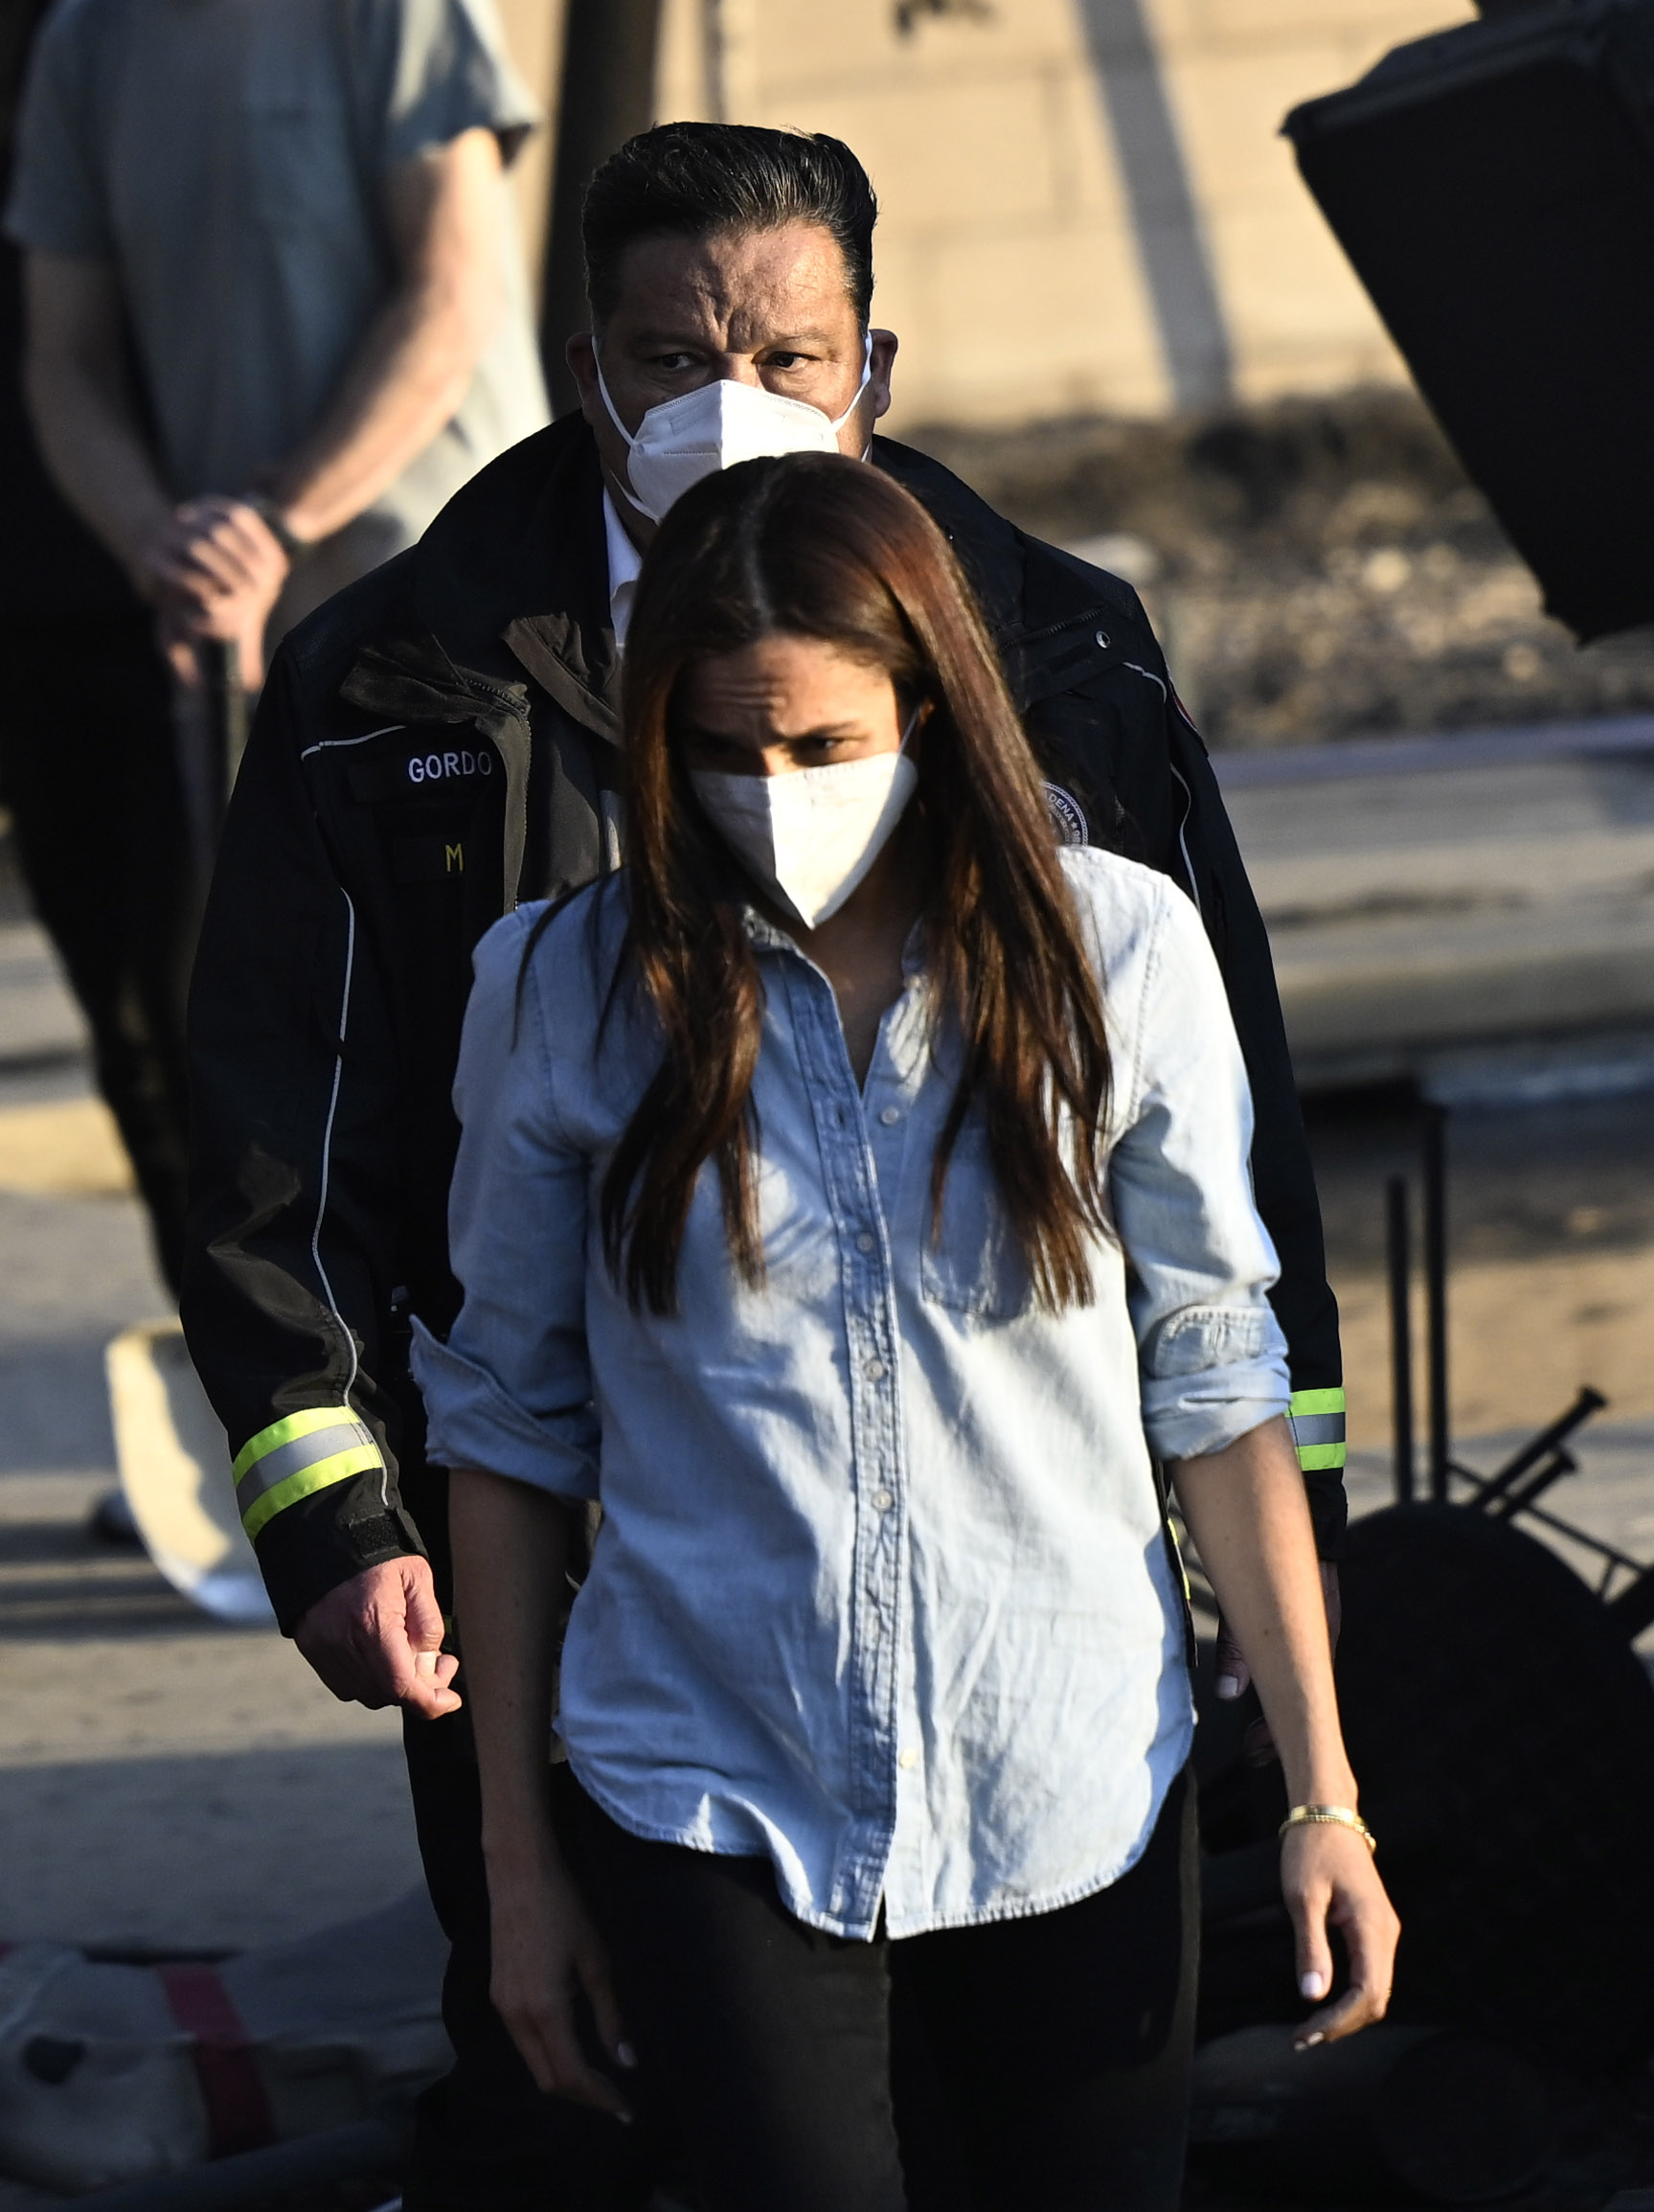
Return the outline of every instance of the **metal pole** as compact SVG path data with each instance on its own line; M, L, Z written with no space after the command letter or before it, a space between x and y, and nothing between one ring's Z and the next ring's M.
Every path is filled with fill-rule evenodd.
M567 0L555 147L553 198L546 248L541 326L542 353L555 414L560 417L577 409L579 396L563 355L567 339L588 324L580 227L581 205L587 182L602 161L653 121L656 57L662 0Z
M1541 1430L1485 1483L1471 1503L1475 1510L1502 1510L1500 1502L1507 1497L1528 1473L1550 1454L1554 1454L1573 1432L1609 1402L1591 1386L1582 1386L1570 1408L1549 1426Z
M1407 1179L1397 1174L1387 1181L1386 1244L1391 1336L1394 1492L1396 1504L1410 1504L1415 1498L1415 1454L1410 1292L1410 1263Z
M1447 1503L1450 1447L1447 1300L1446 1154L1446 1112L1434 1104L1425 1107L1423 1129L1423 1220L1427 1309L1429 1452L1430 1494L1434 1503Z

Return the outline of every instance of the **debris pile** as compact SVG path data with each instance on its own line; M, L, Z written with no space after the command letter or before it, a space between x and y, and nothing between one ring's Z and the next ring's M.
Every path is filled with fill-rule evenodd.
M1087 418L999 432L931 426L908 433L1025 528L1081 551L1138 585L1162 634L1179 687L1213 746L1273 746L1397 731L1438 731L1654 710L1654 637L1640 631L1577 650L1569 632L1542 613L1539 590L1416 394L1369 388L1325 398L1286 399L1182 422Z

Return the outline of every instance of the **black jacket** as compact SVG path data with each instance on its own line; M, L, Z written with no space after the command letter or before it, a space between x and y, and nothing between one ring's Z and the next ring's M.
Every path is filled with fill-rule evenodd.
M457 495L419 545L330 601L277 654L230 809L192 992L195 1202L182 1311L193 1356L237 1453L238 1497L284 1629L329 1588L374 1563L442 1541L440 1487L423 1469L420 1412L405 1368L408 1313L445 1334L460 1296L448 1265L445 1206L458 1129L449 1100L475 940L512 902L574 888L621 861L617 690L596 445L578 418L562 422L499 458ZM1321 1223L1264 933L1201 741L1179 706L1137 596L1120 582L1017 532L936 463L881 440L873 460L918 495L948 534L982 595L1049 782L1060 833L1111 846L1167 872L1196 898L1222 965L1256 1098L1255 1186L1283 1267L1274 1300L1321 1439L1341 1376L1336 1307L1325 1279ZM1323 1552L1335 1553L1343 1523L1342 1453L1322 1441L1304 1452Z

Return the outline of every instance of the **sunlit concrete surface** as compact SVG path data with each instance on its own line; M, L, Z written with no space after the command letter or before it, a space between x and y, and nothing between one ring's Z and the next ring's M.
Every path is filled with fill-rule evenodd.
M1517 1420L1539 1427L1569 1404L1583 1382L1608 1397L1616 1420L1654 1420L1654 1247L1460 1262L1452 1267L1449 1319L1450 1371L1457 1434L1507 1434ZM1390 1323L1387 1284L1377 1274L1363 1272L1337 1277L1352 1438L1361 1446L1380 1446L1390 1435ZM1414 1342L1421 1379L1424 1334L1422 1286L1415 1295ZM1646 1473L1654 1497L1654 1457L1651 1452Z
M1591 1586L1616 1597L1629 1586L1631 1574L1570 1537L1570 1530L1595 1538L1643 1567L1654 1566L1654 1421L1590 1423L1575 1433L1566 1446L1576 1471L1558 1480L1536 1501L1547 1517L1523 1513L1510 1525L1551 1548ZM1396 1501L1393 1455L1379 1448L1352 1452L1346 1475L1351 1516L1381 1510ZM1493 1474L1529 1442L1532 1430L1511 1430L1497 1434L1454 1438L1454 1461L1484 1476ZM1427 1454L1420 1445L1415 1455L1415 1495L1424 1497L1428 1486ZM1638 1636L1634 1648L1654 1674L1654 1627ZM1451 1486L1456 1500L1464 1498L1466 1487L1455 1480Z
M1654 720L1636 721L1218 757L1218 773L1272 942L1290 1038L1302 1079L1312 1084L1423 1074L1479 1045L1631 1028L1654 1031Z
M88 1033L78 1007L62 987L57 963L46 935L33 920L14 918L0 922L0 1051L7 1061L70 1059L85 1050Z
M127 1949L234 1949L304 1931L381 1905L419 1880L397 1720L334 1701L275 1633L220 1628L190 1609L135 1551L112 1550L87 1534L87 1513L110 1478L102 1471L0 1474L0 1941L46 1937Z
M124 1323L162 1309L134 1201L0 1195L0 1941L47 1936L98 1945L229 1949L302 1931L386 1903L419 1878L396 1718L337 1703L276 1633L221 1629L172 1593L140 1552L102 1545L87 1531L89 1510L114 1480L102 1371L102 1343Z
M82 1064L61 1059L77 1040L79 1020L33 927L0 929L0 1943L38 1937L136 1949L232 1949L308 1930L388 1903L419 1879L397 1718L337 1703L276 1632L220 1628L175 1596L139 1551L102 1544L88 1531L89 1511L116 1481L103 1369L104 1344L125 1326L167 1312L141 1211Z
M1577 1430L1566 1448L1577 1463L1577 1471L1555 1482L1539 1501L1549 1513L1645 1564L1654 1564L1654 1419L1618 1422L1598 1419ZM1395 1501L1393 1457L1382 1448L1353 1451L1346 1476L1352 1516L1378 1510ZM1531 1430L1513 1429L1492 1434L1454 1438L1454 1459L1480 1474L1491 1474L1529 1442ZM1520 1516L1515 1524L1551 1544L1580 1572L1595 1582L1603 1564L1537 1521ZM1416 1493L1422 1497L1427 1485L1426 1453L1421 1443L1416 1455ZM1465 1494L1455 1484L1455 1497Z
M118 1196L133 1189L132 1173L112 1115L101 1098L88 1094L0 1105L0 1192L84 1197Z

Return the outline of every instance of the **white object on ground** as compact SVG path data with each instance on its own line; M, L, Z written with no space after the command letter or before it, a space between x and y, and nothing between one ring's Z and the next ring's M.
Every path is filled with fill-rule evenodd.
M256 1559L237 1513L228 1442L195 1374L177 1322L167 1321L130 1327L109 1344L105 1355L112 1420L122 1489L151 1561L176 1590L215 1618L246 1625L275 1625Z
M270 2140L288 2141L401 2108L452 2064L439 2007L447 1948L425 1893L418 1890L377 1913L285 1944L259 1947L220 1966L146 1967L96 1963L64 1945L30 1942L0 1957L0 2175L73 2194L188 2168L210 2156L229 2123ZM201 2022L199 2041L185 2022Z

